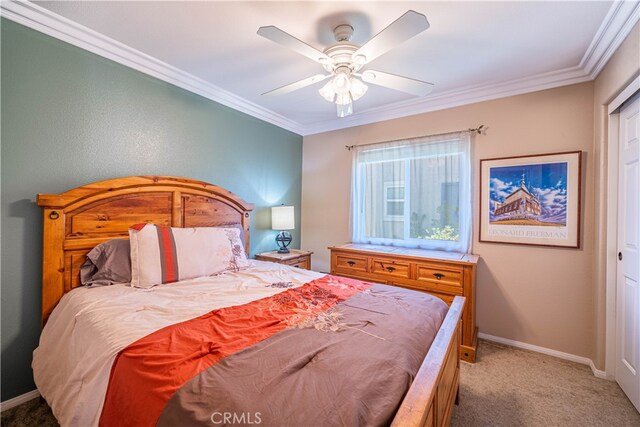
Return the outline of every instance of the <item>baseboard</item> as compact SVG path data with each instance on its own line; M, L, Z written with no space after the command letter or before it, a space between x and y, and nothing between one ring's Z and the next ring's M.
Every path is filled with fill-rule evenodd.
M614 381L616 379L612 376L608 375L606 371L601 370L597 369L595 365L592 360L589 360L589 365L592 370L593 374L598 378Z
M39 390L34 390L2 402L0 402L0 412L10 409L19 405L23 403L27 402L40 396Z
M479 332L478 337L482 339L518 348L529 350L535 352L586 365L590 367L595 377L603 379L612 380L612 378L604 371L598 370L592 360L586 357L579 356L559 351L522 342L495 336Z

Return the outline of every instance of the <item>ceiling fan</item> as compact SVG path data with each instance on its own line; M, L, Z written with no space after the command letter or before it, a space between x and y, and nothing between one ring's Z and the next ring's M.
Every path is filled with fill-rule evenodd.
M428 29L429 24L425 15L409 10L362 46L356 45L350 42L353 32L353 27L346 24L337 26L333 31L337 43L321 52L293 36L274 26L265 26L258 29L257 34L293 50L321 64L328 74L318 74L264 93L263 95L279 95L286 94L330 78L332 79L319 90L320 95L329 102L336 102L338 117L344 117L353 113L352 102L361 98L369 88L363 82L393 89L417 96L425 96L431 92L434 84L410 78L373 70L361 70L365 65L407 40Z

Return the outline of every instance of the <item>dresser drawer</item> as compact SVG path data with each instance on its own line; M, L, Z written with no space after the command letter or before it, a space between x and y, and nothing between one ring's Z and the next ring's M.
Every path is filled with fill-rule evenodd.
M460 287L452 287L444 286L425 281L411 280L397 278L388 282L390 284L432 294L445 295L452 301L455 295L464 296L463 289Z
M287 265L299 268L306 269L310 269L310 263L308 257L303 257L305 258L299 258L287 261L286 264Z
M372 266L371 272L373 273L382 275L390 277L405 278L410 278L410 264L407 262L386 259L376 258L372 258L371 262Z
M422 263L416 264L416 279L431 289L454 293L458 294L462 294L463 288L464 269L453 266L449 266L440 264Z
M352 256L350 255L337 254L335 257L335 268L339 270L348 271L350 270L355 271L367 272L367 258L365 257Z

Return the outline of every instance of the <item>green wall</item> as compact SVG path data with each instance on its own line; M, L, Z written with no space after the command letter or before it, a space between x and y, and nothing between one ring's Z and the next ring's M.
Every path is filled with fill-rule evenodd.
M122 176L157 174L183 176L210 182L228 189L256 206L252 215L251 254L273 249L275 233L270 230L270 206L282 203L295 205L299 224L301 185L302 137L22 26L2 18L1 25L1 260L1 335L2 401L34 389L31 367L32 352L37 345L40 331L42 236L42 212L35 203L36 193L59 193L90 182ZM293 248L299 245L299 226L294 233Z

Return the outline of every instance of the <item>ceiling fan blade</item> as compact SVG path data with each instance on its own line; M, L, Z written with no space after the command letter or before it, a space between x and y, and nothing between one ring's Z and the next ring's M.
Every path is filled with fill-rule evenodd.
M301 54L317 62L323 63L332 61L330 57L302 41L274 26L265 26L258 29L257 34L274 42L280 44Z
M368 70L362 73L362 80L369 83L393 89L417 96L424 96L430 93L434 85L430 83L418 80L378 71Z
M364 63L368 63L387 52L396 46L404 42L422 32L428 29L430 25L425 15L409 10L403 15L376 35L351 55L355 61L358 56L364 56Z
M322 81L331 76L331 74L326 75L318 74L308 78L289 84L262 94L263 95L281 95L289 93L313 84Z

